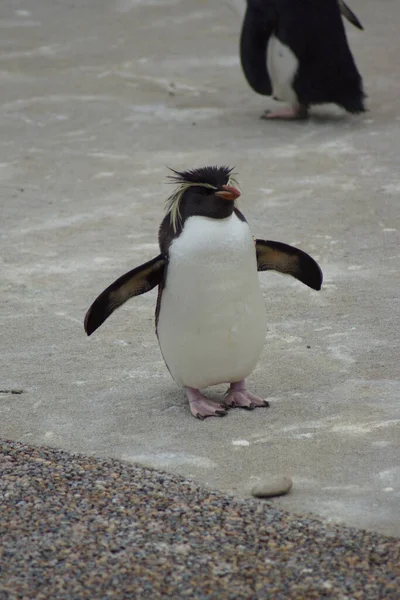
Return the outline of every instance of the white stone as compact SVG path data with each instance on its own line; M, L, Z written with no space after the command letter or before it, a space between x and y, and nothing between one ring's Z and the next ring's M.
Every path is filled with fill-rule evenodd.
M291 479L286 476L272 476L260 481L254 485L251 491L252 495L260 498L277 496L287 494L291 489L293 484Z

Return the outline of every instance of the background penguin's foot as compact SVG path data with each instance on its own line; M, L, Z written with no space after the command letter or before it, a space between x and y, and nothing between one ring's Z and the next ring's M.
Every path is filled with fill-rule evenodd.
M229 388L225 394L224 404L229 407L236 407L245 408L251 410L257 407L267 407L270 405L266 400L259 397L246 390L245 380L238 381L240 382L231 383Z
M215 403L206 398L197 388L186 387L186 392L190 407L190 410L194 417L202 420L212 416L219 417L224 416L227 412L227 407L222 404Z
M309 115L307 106L301 105L297 107L292 107L284 109L277 111L272 111L268 110L263 113L260 118L267 120L271 119L294 120L302 120L307 119Z

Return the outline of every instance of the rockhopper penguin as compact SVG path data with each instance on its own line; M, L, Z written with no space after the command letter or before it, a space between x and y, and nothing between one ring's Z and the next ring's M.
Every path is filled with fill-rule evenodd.
M242 28L240 42L240 54L242 67L247 81L254 91L263 95L271 95L277 100L286 102L290 105L289 109L265 113L264 118L276 118L296 119L308 117L308 106L326 103L335 103L351 113L359 113L365 111L363 85L348 44L341 13L355 26L362 29L361 23L343 0L248 0Z
M231 168L210 166L184 172L176 172L169 178L178 186L167 202L167 211L159 230L160 254L148 262L123 275L99 295L87 312L84 324L86 334L91 335L115 309L132 297L146 292L158 285L158 297L156 309L156 331L161 351L166 365L177 384L185 387L192 414L201 419L211 416L223 416L230 407L253 408L259 406L268 406L268 402L246 390L245 380L253 371L263 348L266 331L265 308L257 271L274 270L291 275L317 291L321 288L322 273L317 263L303 251L282 243L254 239L245 218L235 204L240 194ZM200 393L200 389L222 383L230 384L222 403L212 402Z

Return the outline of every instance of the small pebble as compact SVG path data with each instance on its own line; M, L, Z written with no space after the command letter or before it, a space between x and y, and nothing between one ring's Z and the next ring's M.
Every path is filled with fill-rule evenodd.
M269 477L264 480L259 482L252 487L251 494L255 497L261 498L270 497L284 495L288 493L291 489L293 484L291 478L284 476L275 476L273 477Z

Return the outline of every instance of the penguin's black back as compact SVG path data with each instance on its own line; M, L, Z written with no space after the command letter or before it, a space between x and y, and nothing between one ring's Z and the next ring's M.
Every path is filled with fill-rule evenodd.
M255 11L260 20L260 12L273 16L274 23L263 24L264 30L269 33L272 29L275 36L293 51L299 62L299 69L292 84L301 104L308 105L326 103L335 103L344 107L347 111L356 113L365 110L363 100L365 96L363 89L362 80L349 47L342 18L337 0L248 0L247 12Z
M350 112L360 112L364 110L363 102L364 94L362 86L362 80L357 68L348 44L343 22L339 9L337 0L277 0L280 6L279 17L278 36L284 44L289 45L299 59L299 68L293 86L302 104L316 104L328 102L332 102L340 105Z

